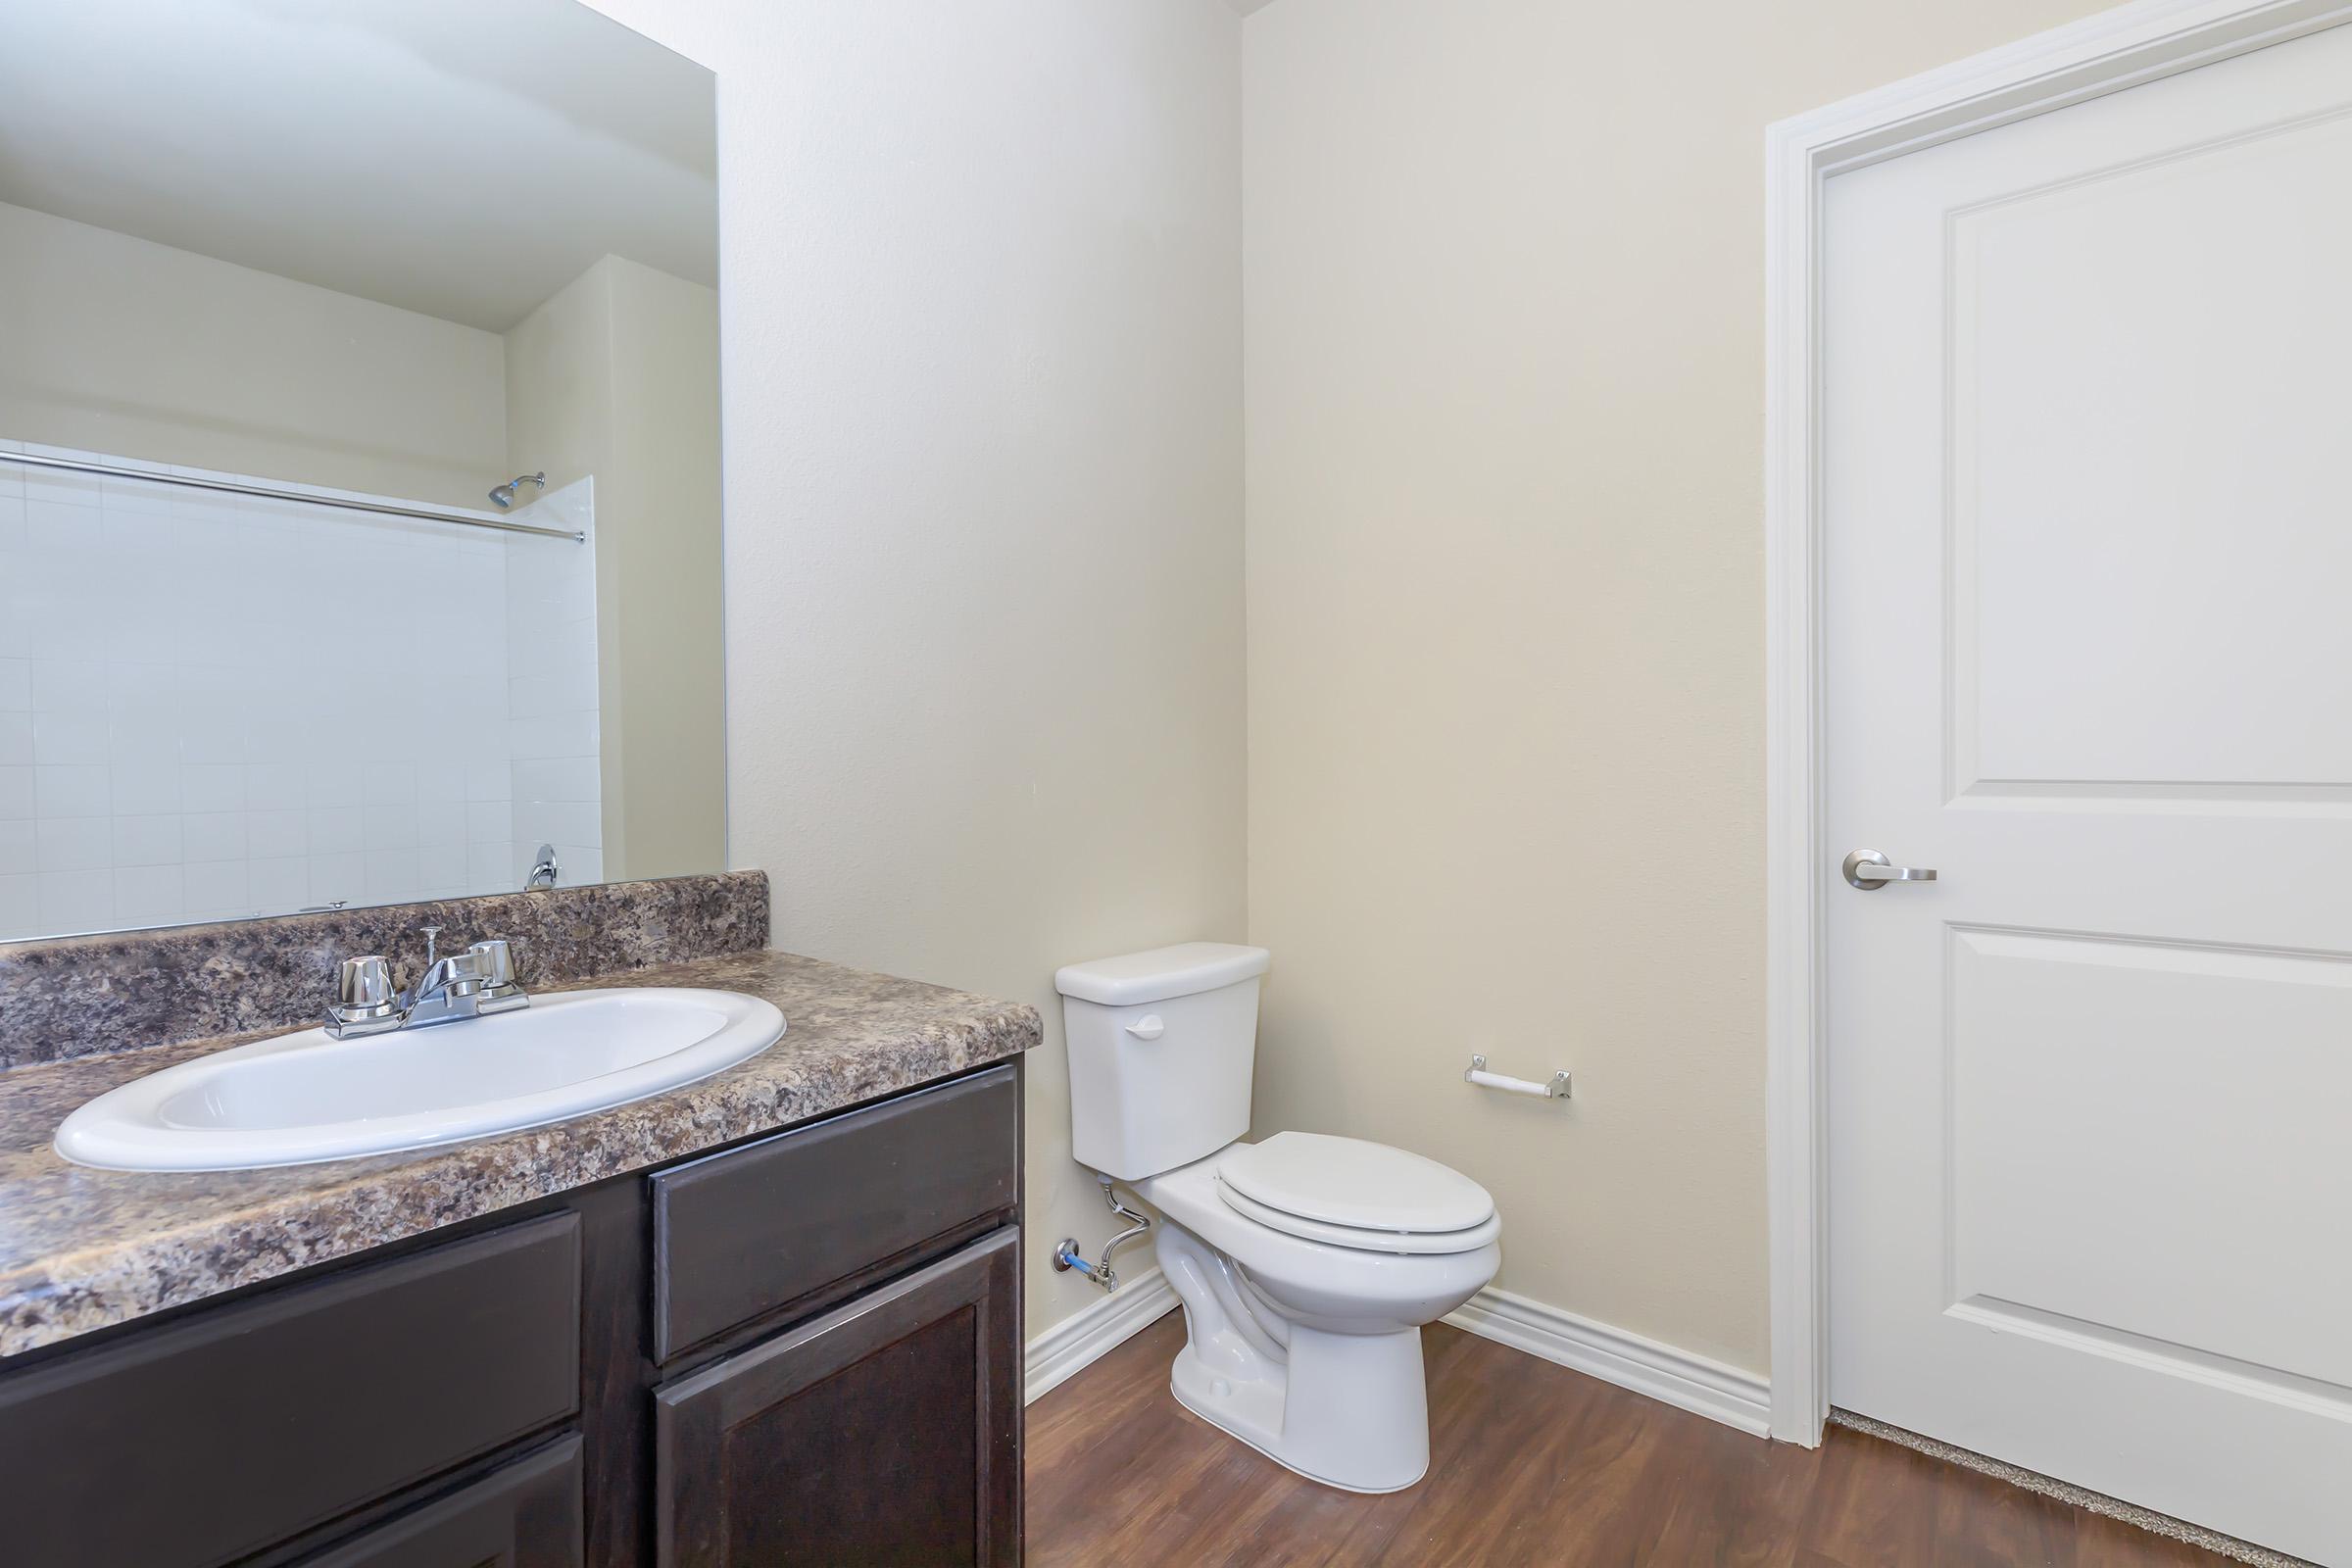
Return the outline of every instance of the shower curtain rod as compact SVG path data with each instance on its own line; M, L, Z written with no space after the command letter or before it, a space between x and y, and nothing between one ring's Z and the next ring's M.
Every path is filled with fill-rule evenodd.
M0 462L105 476L116 477L416 519L585 542L584 531L540 526L448 512L415 509L121 466L0 450Z

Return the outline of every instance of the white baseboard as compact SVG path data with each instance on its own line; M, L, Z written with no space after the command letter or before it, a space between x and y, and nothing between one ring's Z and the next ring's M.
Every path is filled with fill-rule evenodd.
M1114 1290L1028 1341L1024 1354L1024 1403L1032 1402L1178 1306L1178 1298L1156 1266L1123 1280Z
M1769 1380L1511 1293L1490 1288L1444 1320L1463 1330L1763 1438L1769 1431Z
M1769 1387L1766 1379L1514 1294L1489 1288L1445 1320L1458 1328L1762 1438L1769 1432ZM1024 1402L1032 1402L1181 1304L1155 1266L1027 1342L1024 1358Z

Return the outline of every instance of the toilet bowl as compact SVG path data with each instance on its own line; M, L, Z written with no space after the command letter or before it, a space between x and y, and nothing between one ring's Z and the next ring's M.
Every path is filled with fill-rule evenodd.
M1420 1481L1429 1465L1427 1401L1419 1329L1462 1304L1493 1279L1499 1262L1499 1222L1489 1201L1481 1222L1431 1232L1348 1227L1275 1208L1224 1185L1217 1173L1230 1156L1259 1146L1238 1145L1192 1165L1136 1183L1136 1191L1163 1216L1156 1245L1159 1265L1184 1305L1188 1338L1171 1370L1171 1392L1188 1409L1293 1470L1329 1486L1368 1494L1399 1490ZM1418 1156L1351 1140L1317 1140L1412 1161ZM1285 1132L1267 1144L1314 1136ZM1294 1231L1321 1226L1321 1241ZM1471 1186L1435 1162L1417 1161Z
M1431 1462L1420 1329L1468 1300L1498 1269L1500 1218L1483 1187L1439 1162L1374 1142L1291 1131L1248 1144L1258 988L1271 960L1264 949L1197 942L1058 970L1068 1049L1074 1152L1080 1163L1130 1187L1158 1213L1157 1257L1186 1313L1187 1342L1171 1368L1171 1392L1188 1409L1293 1470L1329 1486L1361 1493L1390 1493L1417 1483Z

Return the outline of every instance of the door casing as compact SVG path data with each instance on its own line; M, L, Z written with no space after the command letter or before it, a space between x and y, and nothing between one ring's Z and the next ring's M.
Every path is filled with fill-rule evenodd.
M1809 1446L1819 1445L1828 1414L1828 1045L1824 1016L1824 901L1838 872L1822 827L1822 520L1820 476L1822 193L1831 175L2352 21L2352 0L2136 0L2111 11L1769 126L1766 133L1766 566L1767 1196L1770 1226L1771 1436Z

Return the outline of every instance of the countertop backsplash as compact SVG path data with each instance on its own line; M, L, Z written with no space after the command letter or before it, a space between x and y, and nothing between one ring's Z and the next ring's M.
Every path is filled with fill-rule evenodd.
M364 954L384 954L403 982L423 966L426 925L438 926L438 948L444 955L493 936L513 943L518 977L526 988L555 985L655 965L761 951L769 935L769 886L764 871L751 870L652 881L612 883L0 945L0 1069L315 1022L324 1009L339 960Z

